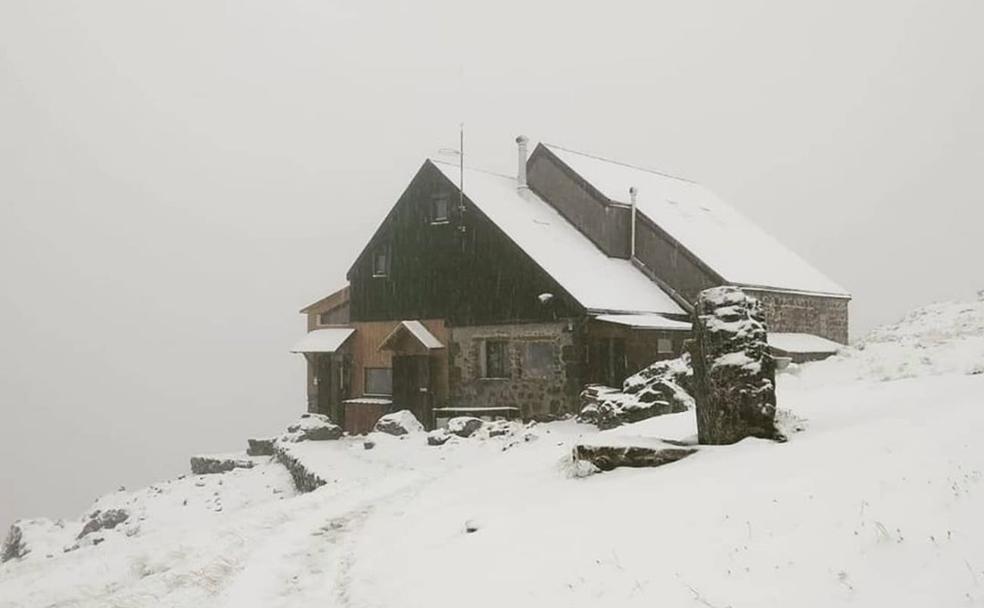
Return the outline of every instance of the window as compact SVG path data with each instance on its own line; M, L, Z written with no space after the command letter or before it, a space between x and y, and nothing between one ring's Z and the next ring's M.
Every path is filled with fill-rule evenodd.
M552 342L542 341L535 341L527 343L525 364L523 369L524 375L528 377L539 378L548 377L554 370L554 346Z
M657 350L658 354L673 354L673 343L672 339L668 338L657 338Z
M331 322L331 312L322 312L317 315L317 325L322 326L329 325Z
M380 245L375 250L373 256L373 276L380 277L387 276L389 269L389 247L386 245Z
M392 395L392 368L365 368L365 377L364 394L369 395Z
M448 221L449 217L449 205L448 198L444 196L437 196L431 199L430 219L431 223L444 223Z
M484 342L484 376L487 378L508 378L508 373L507 348L508 342L501 340L488 340Z

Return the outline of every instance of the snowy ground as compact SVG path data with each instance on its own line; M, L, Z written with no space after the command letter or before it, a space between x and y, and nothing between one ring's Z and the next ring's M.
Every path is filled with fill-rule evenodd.
M68 553L82 522L35 522L27 536L32 554L0 566L0 606L353 606L358 607L541 606L984 606L984 452L977 443L984 430L984 356L984 302L930 306L864 340L862 348L779 377L779 406L808 421L785 445L756 440L702 450L688 459L657 469L627 470L577 477L566 457L578 436L599 434L593 427L569 422L540 425L506 437L458 440L441 447L427 447L423 434L375 437L376 447L366 451L361 439L297 444L292 453L331 482L316 492L295 496L285 470L273 463L220 475L187 478L105 497L94 508L128 507L134 515L97 545L85 544ZM696 434L690 412L653 419L605 433L683 438Z

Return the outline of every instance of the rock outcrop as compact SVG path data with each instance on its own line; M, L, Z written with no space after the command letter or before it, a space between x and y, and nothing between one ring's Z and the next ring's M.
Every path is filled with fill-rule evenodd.
M480 418L465 416L451 418L448 422L447 430L451 433L460 437L466 438L472 435L482 427L483 422Z
M401 410L383 416L377 421L374 427L374 431L397 436L405 435L414 432L423 432L425 427L421 424L410 410Z
M115 509L97 510L91 514L85 523L82 529L76 538L81 539L89 534L105 529L112 529L124 522L129 518L129 513L126 509L116 508Z
M775 363L768 346L764 316L759 302L736 287L725 286L706 290L699 295L694 310L694 338L691 344L691 356L694 373L693 381L699 444L731 444L748 437L784 440L783 436L776 426Z
M304 413L299 421L287 427L287 434L282 439L293 442L306 441L336 440L342 437L343 431L341 427L335 424L325 415L313 413Z
M0 549L0 563L24 557L29 551L24 540L23 532L19 524L16 522L10 526L6 539Z
M638 445L628 444L602 445L580 444L575 446L572 454L575 461L589 462L602 471L608 471L618 467L654 467L671 463L686 457L696 452L698 448L658 441L643 441Z
M622 390L600 385L588 385L581 394L582 408L577 421L596 425L602 429L607 429L665 414L682 412L694 407L694 401L691 395L693 373L688 353L679 358L656 362L625 380Z
M429 432L427 436L427 444L431 446L441 446L448 442L452 437L454 436L445 429L436 429L436 430Z
M196 475L215 474L227 472L237 468L252 468L255 464L251 459L238 456L208 455L198 455L190 458L190 462L191 472Z

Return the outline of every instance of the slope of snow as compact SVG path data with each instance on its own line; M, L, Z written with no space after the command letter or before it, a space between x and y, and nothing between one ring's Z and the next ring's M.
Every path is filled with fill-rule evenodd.
M768 234L706 188L692 181L550 145L543 145L611 201L629 204L629 187L636 187L638 210L728 281L736 284L777 288L847 296L847 291Z
M656 469L624 469L582 477L569 462L570 448L580 439L627 441L632 437L685 440L696 435L693 412L665 416L603 432L570 421L516 428L505 437L457 439L442 447L426 446L423 433L397 438L373 433L374 448L366 450L362 438L293 444L289 450L330 483L310 494L294 496L284 471L273 463L204 478L192 477L101 498L96 508L126 507L134 514L135 532L125 525L108 533L103 543L62 552L82 524L35 521L30 530L31 555L0 565L0 606L291 606L619 606L984 606L984 452L977 443L984 430L984 377L972 367L982 361L983 302L928 306L828 361L808 364L778 378L778 406L807 421L785 444L750 439L733 446L706 446L685 460Z

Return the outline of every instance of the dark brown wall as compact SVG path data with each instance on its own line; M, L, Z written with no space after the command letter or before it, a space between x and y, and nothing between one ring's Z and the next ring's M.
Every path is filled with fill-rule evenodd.
M648 219L640 214L637 218L636 249L636 258L650 271L692 303L700 292L705 289L725 284L724 280L704 265Z
M419 171L349 273L351 289L351 317L353 321L424 319L447 319L451 324L465 325L495 322L551 320L581 315L583 310L568 294L466 198L464 213L457 209L458 191L429 160ZM383 278L372 276L372 250L381 243L389 244L391 257L389 274ZM429 215L432 197L441 195L449 197L452 207L449 222L432 225ZM555 295L552 304L544 307L536 297L546 291Z
M849 329L848 312L849 299L751 289L743 290L761 302L765 313L768 332L788 332L807 333L820 336L842 344L848 344Z
M614 204L560 161L556 156L543 146L538 146L529 159L527 171L529 187L556 209L606 254L612 257L629 258L630 210L623 204Z

